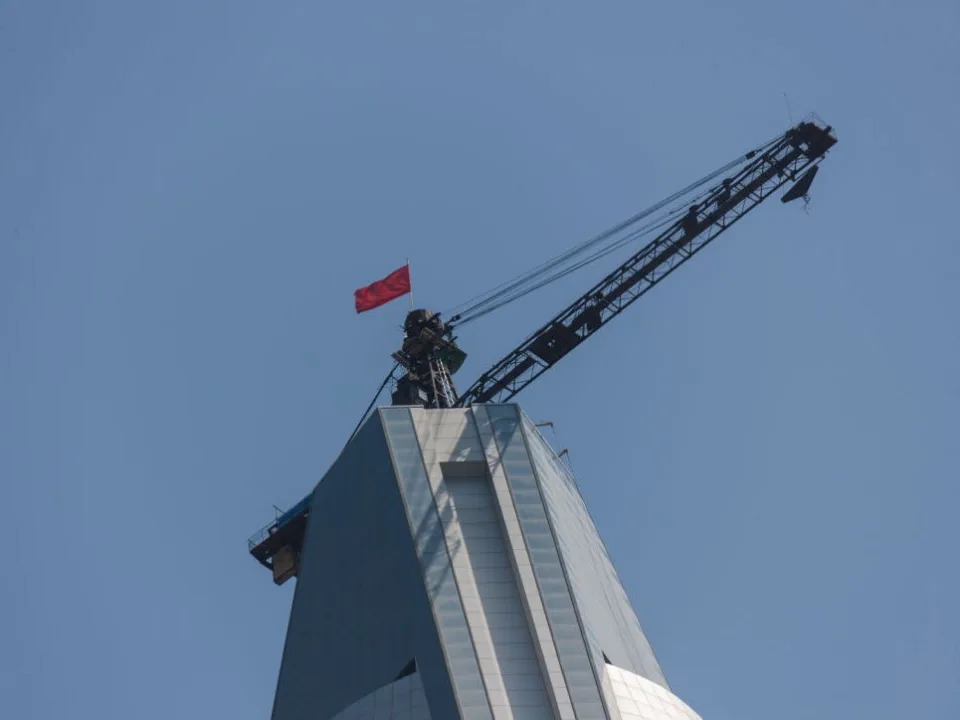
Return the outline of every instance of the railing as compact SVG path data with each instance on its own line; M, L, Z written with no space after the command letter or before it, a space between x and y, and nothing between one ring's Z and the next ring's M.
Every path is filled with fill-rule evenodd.
M309 507L310 502L312 498L312 493L310 493L289 510L278 514L274 521L264 526L248 538L248 550L252 550L257 547L291 521L306 511Z

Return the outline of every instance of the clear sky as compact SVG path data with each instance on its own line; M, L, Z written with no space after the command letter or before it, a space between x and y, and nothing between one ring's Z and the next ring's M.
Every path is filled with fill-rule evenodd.
M533 419L552 422L674 690L709 720L959 718L960 712L958 469L960 246L955 218L960 184L960 5L953 0L849 2L421 2L0 0L0 527L7 544L0 583L0 717L24 719L267 718L270 709L294 583L278 589L246 552L246 536L306 493L328 467L390 364L406 302L356 317L351 292L411 259L417 305L447 309L660 199L790 125L811 110L835 126L840 140L813 186L811 207L769 201L519 397ZM464 329L462 387L607 270L596 266Z

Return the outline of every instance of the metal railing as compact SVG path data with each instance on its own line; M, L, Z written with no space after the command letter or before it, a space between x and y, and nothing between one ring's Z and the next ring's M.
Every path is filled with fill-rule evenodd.
M291 521L303 513L308 509L313 494L312 492L305 497L286 512L282 512L276 507L277 512L274 520L261 528L248 538L248 550L252 550L261 544Z

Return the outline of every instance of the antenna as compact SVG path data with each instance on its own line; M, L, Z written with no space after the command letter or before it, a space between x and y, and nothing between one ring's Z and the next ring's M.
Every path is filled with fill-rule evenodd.
M783 97L785 102L786 108L788 114L789 124L792 126L794 123L790 104L788 96L786 92L787 91L783 91Z

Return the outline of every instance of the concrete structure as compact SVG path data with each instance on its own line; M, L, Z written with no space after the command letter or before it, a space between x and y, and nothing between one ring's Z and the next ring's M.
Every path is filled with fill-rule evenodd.
M273 712L273 720L637 720L697 719L697 715L672 694L570 473L516 405L482 405L467 409L429 410L413 407L382 408L372 415L314 491L298 566L297 583Z

